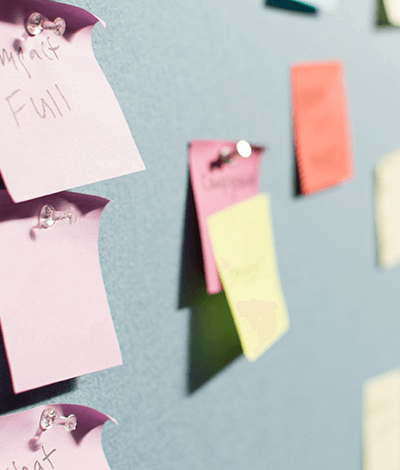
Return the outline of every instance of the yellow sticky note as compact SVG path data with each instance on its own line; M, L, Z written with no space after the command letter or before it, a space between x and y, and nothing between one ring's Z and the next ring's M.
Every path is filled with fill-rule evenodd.
M374 378L367 381L364 387L363 408L364 436L363 435L364 451L364 470L391 470L400 468L400 370L396 369L395 370Z
M276 260L269 195L261 194L231 206L210 216L207 220L214 253L221 279L234 319L244 353L250 361L254 361L283 335L289 329L289 321L287 309L282 290Z
M375 202L379 259L380 265L389 268L394 266L400 263L400 149L394 151L383 157L376 167L375 185L376 197Z

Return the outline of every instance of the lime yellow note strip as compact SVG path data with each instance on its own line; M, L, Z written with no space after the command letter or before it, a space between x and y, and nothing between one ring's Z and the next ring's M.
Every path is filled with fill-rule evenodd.
M224 210L211 215L208 219L209 231L220 276L234 319L244 353L250 361L254 361L283 335L289 329L289 319L280 281L276 260L269 196L261 194L231 206Z

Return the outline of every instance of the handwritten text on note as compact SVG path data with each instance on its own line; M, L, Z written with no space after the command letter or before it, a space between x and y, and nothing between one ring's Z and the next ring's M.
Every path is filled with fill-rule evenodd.
M57 468L53 462L50 458L58 449L52 449L48 454L43 446L39 446L42 452L38 459L36 455L36 460L30 465L24 465L21 467L17 462L13 460L11 464L6 470L29 470L33 468L33 470L52 470Z
M101 445L101 435L104 424L111 418L93 409L84 406L67 404L59 405L43 405L33 409L0 417L0 470L64 470L68 469L81 470L95 469L100 470L110 470ZM60 426L55 425L51 428L41 433L37 445L32 446L32 439L37 433L41 414L44 409L49 407L54 408L59 416L73 414L77 417L77 429L69 434Z
M31 96L30 88L17 88L4 98L10 109L12 118L13 118L17 127L21 129L20 118L20 113L28 113L25 122L28 123L35 117L42 119L49 117L63 117L66 112L71 111L71 107L59 84L55 83L42 91L42 93ZM52 44L53 38L48 37L40 42L40 47L33 47L24 51L22 45L17 45L18 51L10 51L3 47L0 54L0 63L4 69L3 73L21 73L27 76L31 81L35 79L31 67L31 61L38 61L51 62L60 60L60 44ZM46 66L51 66L48 62Z

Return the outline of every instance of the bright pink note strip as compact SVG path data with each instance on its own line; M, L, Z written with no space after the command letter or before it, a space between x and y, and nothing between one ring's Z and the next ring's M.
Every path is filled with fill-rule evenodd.
M222 288L208 230L207 221L208 216L226 208L232 204L257 195L259 191L259 171L261 159L264 151L262 147L253 148L250 158L236 158L230 163L226 163L218 167L211 168L211 163L216 161L223 147L230 147L233 151L237 142L225 141L217 141L195 140L190 144L189 156L190 173L201 237L207 292L213 294L220 292Z
M78 405L60 404L62 405L43 405L30 410L0 417L0 468L15 470L54 470L68 469L81 470L95 469L100 470L110 470L104 454L101 443L101 434L104 424L109 420L115 421L111 418L93 409ZM74 413L77 419L77 427L75 431L67 433L62 426L55 425L41 434L36 446L31 446L31 442L38 430L42 411L50 407L56 409L58 416L67 416Z
M17 393L74 377L123 364L108 304L100 268L97 241L100 217L104 208L109 201L100 197L69 192L64 192L17 204L13 203L4 189L0 194L0 317L4 341L8 359L14 391ZM37 228L40 209L48 204L61 211L71 206L77 210L77 222L70 226L64 221L59 221L49 228Z
M91 44L91 32L98 19L86 11L76 7L47 0L4 0L0 8L0 113L2 150L0 154L0 171L13 201L18 202L142 170L145 168L120 107L112 90L94 56ZM45 31L35 37L28 36L25 29L26 20L32 12L39 12L50 20L63 17L68 25L64 37L56 36L53 31ZM109 52L112 56L114 45L110 45Z

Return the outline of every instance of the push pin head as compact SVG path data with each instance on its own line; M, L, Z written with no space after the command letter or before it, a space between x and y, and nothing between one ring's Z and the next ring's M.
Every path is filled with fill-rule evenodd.
M39 427L37 431L35 436L29 441L29 445L32 450L36 451L40 446L40 442L41 436L44 431L51 429L54 425L63 426L65 431L69 433L75 431L77 424L77 419L75 415L71 414L67 417L59 416L57 412L54 408L45 408L41 414L39 423Z
M53 425L57 417L57 413L55 409L51 408L46 408L42 413L40 419L40 428L44 431L50 429Z
M226 163L231 163L233 159L237 157L241 157L246 158L250 157L252 153L252 147L248 142L244 140L239 140L233 150L230 146L226 146L221 149L219 154L218 159L211 163L210 167L212 169L216 167L220 168Z
M43 206L39 214L39 226L44 228L48 228L54 225L56 221L61 220L65 220L69 224L74 224L77 219L77 214L76 210L72 207L68 207L64 212L60 211L56 211L53 206L49 205L45 205L47 206Z
M75 430L77 426L77 419L75 415L74 414L70 414L66 419L65 417L65 422L63 425L66 432L71 432Z
M35 12L30 15L27 22L27 26L26 28L29 34L33 36L35 36L39 34L43 31L43 27L44 19L40 13Z
M71 414L67 417L62 416L58 416L57 411L53 408L46 408L42 413L40 419L40 429L43 431L50 429L55 425L63 426L66 432L71 432L75 430L77 426L77 419L75 415Z
M61 36L65 33L66 27L66 23L64 19L60 17L56 18L53 22L48 20L39 13L35 12L28 17L26 28L30 35L35 36L39 35L43 30L53 30L56 35Z

